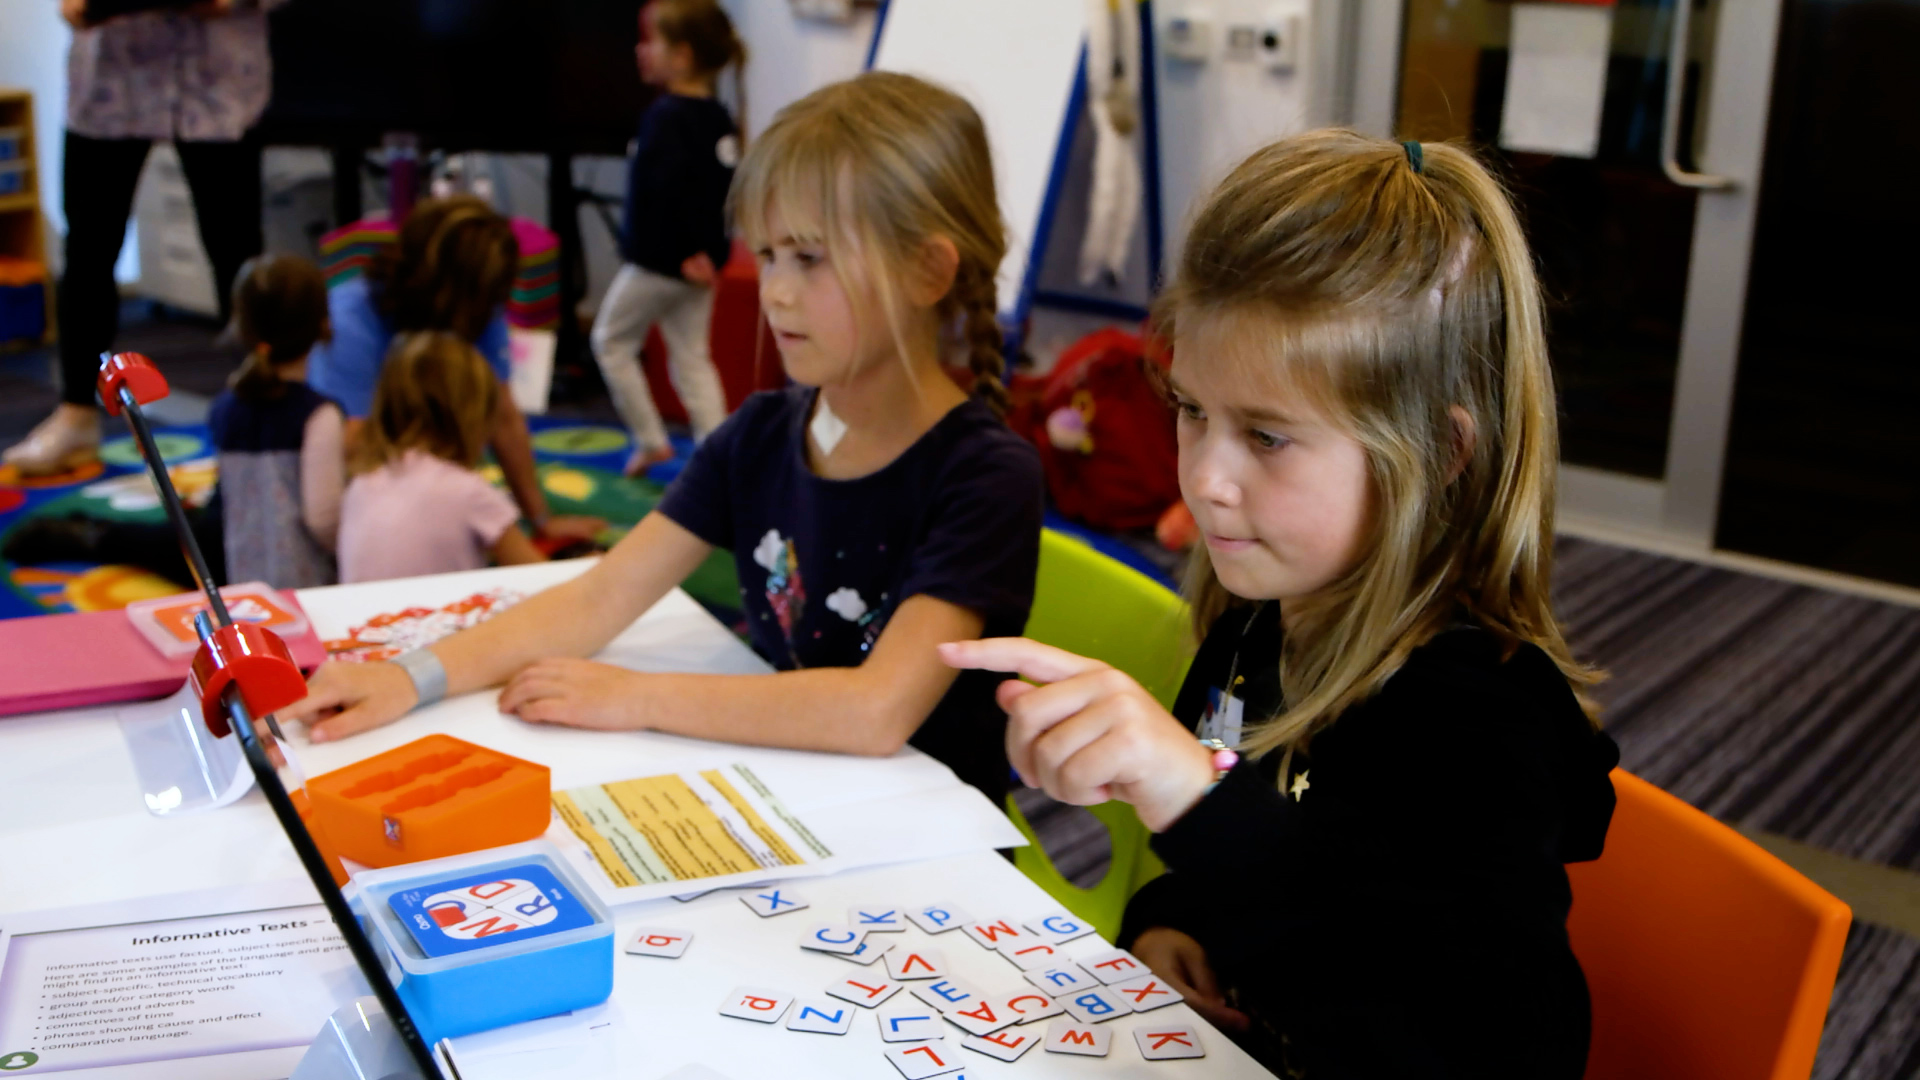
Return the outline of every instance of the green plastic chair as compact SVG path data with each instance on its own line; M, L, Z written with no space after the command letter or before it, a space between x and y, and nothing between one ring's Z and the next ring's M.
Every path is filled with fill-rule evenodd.
M1034 640L1104 661L1132 677L1169 709L1191 661L1187 632L1187 608L1177 595L1151 579L1064 533L1042 530L1036 596L1025 634ZM1009 797L1006 810L1030 844L1015 852L1015 866L1074 914L1092 924L1110 942L1118 933L1126 902L1143 885L1165 870L1148 845L1149 834L1129 805L1115 800L1089 809L1107 827L1113 857L1106 876L1090 890L1066 880L1048 858L1030 824Z

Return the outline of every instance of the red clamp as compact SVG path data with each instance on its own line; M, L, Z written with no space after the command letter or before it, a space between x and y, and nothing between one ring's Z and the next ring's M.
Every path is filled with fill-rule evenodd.
M252 717L263 717L297 702L307 695L307 685L285 643L272 632L256 625L242 623L216 629L210 642L203 644L193 659L189 679L202 706L204 720L214 737L223 737L231 731L221 699L229 685L236 685Z
M99 398L108 416L117 418L122 412L118 392L123 385L132 391L134 399L143 406L166 397L170 391L167 382L149 358L139 353L126 352L111 355L103 359L96 383Z

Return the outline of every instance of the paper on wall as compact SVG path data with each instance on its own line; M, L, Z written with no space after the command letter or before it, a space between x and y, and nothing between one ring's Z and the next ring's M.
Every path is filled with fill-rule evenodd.
M1506 149L1591 158L1597 153L1612 28L1612 5L1565 3L1515 3L1512 12L1509 64L1499 144Z

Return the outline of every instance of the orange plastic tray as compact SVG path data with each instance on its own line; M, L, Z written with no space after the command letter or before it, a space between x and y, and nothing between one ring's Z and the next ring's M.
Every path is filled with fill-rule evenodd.
M448 856L534 839L546 833L550 817L550 769L446 735L434 734L310 780L307 786L320 826L335 854L375 868Z

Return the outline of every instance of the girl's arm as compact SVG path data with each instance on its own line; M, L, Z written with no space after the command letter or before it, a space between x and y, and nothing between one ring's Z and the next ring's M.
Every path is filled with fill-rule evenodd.
M882 756L899 751L945 695L958 673L942 664L934 649L941 642L978 636L984 619L969 609L926 595L916 595L903 602L859 667L810 669L757 676L641 673L608 665L572 660L542 660L517 674L501 696L501 709L527 720L606 729L649 729L737 743Z
M519 565L549 561L546 555L537 548L517 524L511 524L502 533L499 539L487 550L493 562L498 565Z
M323 548L330 552L336 548L341 506L346 483L345 468L345 423L339 408L326 403L313 411L305 425L300 455L301 520L308 531Z
M500 381L490 445L514 499L526 518L544 535L592 541L608 524L602 519L584 516L549 516L547 503L536 472L530 434L526 420L513 400L506 382Z
M697 567L713 549L667 517L652 512L591 569L576 578L536 594L493 619L441 641L431 647L446 669L449 695L465 693L501 682L541 656L588 656L602 648ZM309 722L314 741L328 741L386 724L412 708L418 698L407 673L390 663L350 664L328 663L309 682L309 696L279 715Z

